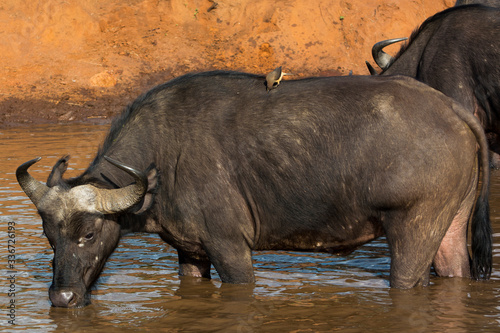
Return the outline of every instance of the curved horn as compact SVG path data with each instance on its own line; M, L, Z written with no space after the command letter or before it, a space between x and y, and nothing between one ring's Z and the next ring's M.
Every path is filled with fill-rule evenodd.
M31 200L36 207L41 199L48 191L49 187L33 178L27 171L29 167L30 167L41 159L41 156L24 163L16 169L16 177L18 182L23 190L26 194Z
M122 188L111 190L99 189L96 194L96 210L104 214L111 214L123 211L133 206L141 201L146 193L148 185L147 175L142 172L121 163L106 156L104 157L108 162L131 175L135 179L135 183Z
M389 45L409 39L406 37L401 38L390 39L382 41L381 41L375 44L372 48L372 56L379 67L385 70L389 65L393 62L394 58L388 54L383 51L383 47L384 48Z

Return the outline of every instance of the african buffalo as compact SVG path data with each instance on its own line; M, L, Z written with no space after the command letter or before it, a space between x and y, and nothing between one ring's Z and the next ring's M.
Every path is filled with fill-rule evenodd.
M48 293L54 306L79 307L89 303L88 292L124 232L154 232L178 251L180 275L210 278L210 266L214 266L223 282L253 283L252 250L290 250L344 253L383 235L387 237L391 258L390 285L399 289L428 284L431 264L439 276L488 278L491 271L491 236L488 201L489 168L482 168L482 189L476 203L479 166L487 162L487 141L478 120L450 98L414 79L402 77L338 77L289 80L270 92L263 89L264 77L242 73L217 71L182 76L155 88L133 102L113 124L94 160L83 174L65 181L62 176L68 165L68 156L55 163L46 185L31 177L27 169L40 158L21 164L16 173L20 185L37 208L43 222L44 231L54 251L52 284ZM466 241L467 226L474 204L476 208L472 221L472 259L470 265Z
M500 65L500 9L476 5L452 7L429 18L416 30L412 34L407 44L403 46L397 55L391 59L381 50L386 43L376 43L372 52L376 61L383 69L380 75L394 75L398 74L411 76L427 84L460 102L469 110L478 116L490 140L491 150L500 155Z

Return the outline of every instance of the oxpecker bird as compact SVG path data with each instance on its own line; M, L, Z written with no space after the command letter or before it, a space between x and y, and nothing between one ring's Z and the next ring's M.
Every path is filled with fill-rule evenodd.
M290 73L285 73L282 71L282 67L280 66L275 69L266 76L266 80L265 85L266 85L266 89L268 92L273 89L277 88L277 87L284 76L289 75L294 75Z

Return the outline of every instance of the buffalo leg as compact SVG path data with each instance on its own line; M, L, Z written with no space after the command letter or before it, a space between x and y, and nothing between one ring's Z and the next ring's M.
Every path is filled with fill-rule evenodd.
M394 213L384 226L386 230L387 239L391 254L391 262L390 281L391 287L406 289L414 287L418 285L426 286L429 282L431 264L448 226L440 223L442 220L437 216L430 216L421 211L415 211L400 214ZM441 224L443 228L435 228ZM432 220L432 227L430 224Z
M222 208L219 203L211 202L205 205L205 210L203 214L206 219L206 224L211 236L202 240L203 247L209 259L221 278L222 282L240 284L252 283L256 280L254 278L251 246L255 233L252 215L245 199L238 194L238 190L231 188L222 188L217 193L226 193L224 199L225 203ZM233 207L229 210L225 207ZM223 224L224 228L219 227ZM218 197L221 201L222 197Z
M187 276L207 278L209 279L211 278L210 274L210 270L211 264L208 258L203 259L194 257L187 254L181 251L178 251L179 263L179 276Z
M405 289L411 288L419 285L423 286L427 286L429 282L430 276L431 260L423 260L428 256L423 253L416 254L409 252L401 251L401 248L395 248L392 252L399 252L398 255L392 255L391 258L390 283L391 287Z
M221 278L222 282L233 283L254 283L254 278L252 260L252 255L250 249L243 241L239 243L235 242L228 242L228 244L220 243L213 247L205 248L211 262Z

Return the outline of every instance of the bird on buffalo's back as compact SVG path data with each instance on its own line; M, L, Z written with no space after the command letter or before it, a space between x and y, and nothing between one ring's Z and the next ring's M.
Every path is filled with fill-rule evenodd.
M273 89L277 88L280 83L281 79L282 81L283 76L292 75L294 74L289 73L284 73L282 70L282 66L278 67L268 74L267 73L266 79L265 86L266 84L266 89L268 92Z

